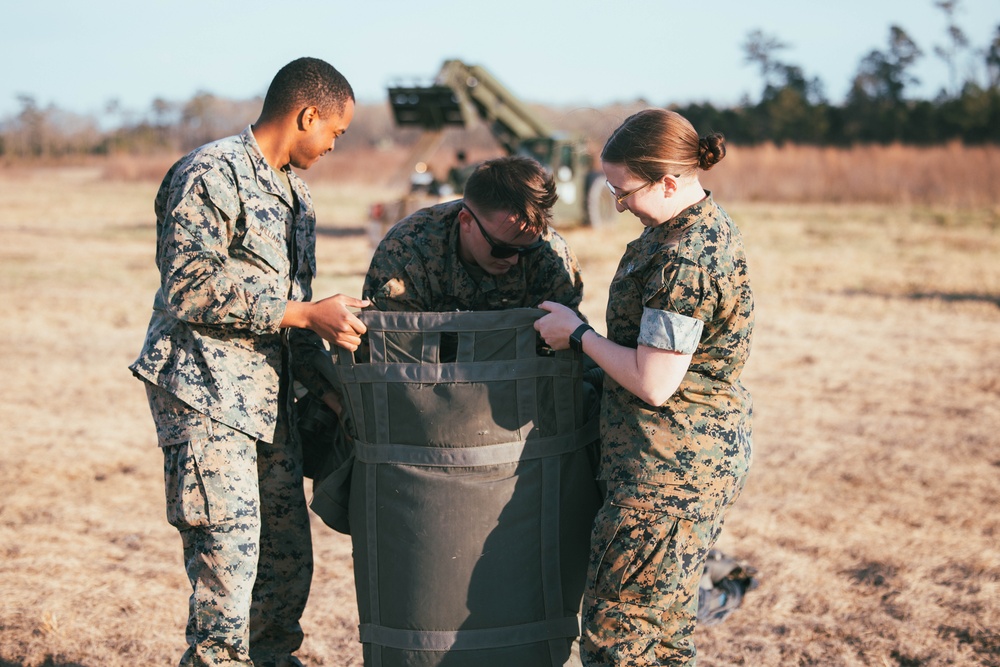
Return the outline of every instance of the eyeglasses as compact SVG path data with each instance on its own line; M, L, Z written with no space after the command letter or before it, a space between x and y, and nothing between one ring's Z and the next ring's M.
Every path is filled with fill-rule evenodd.
M619 196L615 187L608 181L606 181L606 185L609 190L616 201L617 205L622 206L624 205L625 200L645 188L653 184L654 181L649 181L639 187Z
M485 229L477 217L468 206L464 206L465 210L469 212L479 228L483 236L491 247L491 256L498 259L506 259L516 255L521 256L536 250L547 243L542 237L530 244L525 246L516 246L505 244L498 242L491 237Z

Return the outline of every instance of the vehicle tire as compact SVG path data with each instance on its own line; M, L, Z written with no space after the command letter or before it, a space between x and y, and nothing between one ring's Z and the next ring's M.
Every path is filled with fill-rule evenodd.
M586 213L587 225L593 228L604 228L609 226L617 220L619 214L616 208L615 203L605 185L603 173L596 173L590 175L586 199Z

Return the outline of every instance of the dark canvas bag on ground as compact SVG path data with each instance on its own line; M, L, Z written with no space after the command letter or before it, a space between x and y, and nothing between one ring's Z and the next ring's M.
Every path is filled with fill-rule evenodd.
M364 312L361 317L368 328L366 350L361 354L342 353L336 367L344 392L355 456L350 482L349 529L353 542L355 577L366 665L466 665L478 667L563 665L578 631L578 614L586 570L592 520L601 502L593 465L598 429L593 407L585 405L580 355L540 349L532 324L544 312L533 308L493 312L439 313Z
M744 562L733 558L716 549L711 549L708 554L705 569L700 585L699 603L697 617L700 626L708 626L720 623L741 605L745 594L759 585L756 569Z

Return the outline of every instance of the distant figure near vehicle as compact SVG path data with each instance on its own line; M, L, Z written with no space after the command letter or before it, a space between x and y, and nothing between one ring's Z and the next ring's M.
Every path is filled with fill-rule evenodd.
M456 151L456 163L449 169L448 176L448 183L451 187L454 194L461 196L464 192L465 185L475 166L468 163L466 153L463 149Z

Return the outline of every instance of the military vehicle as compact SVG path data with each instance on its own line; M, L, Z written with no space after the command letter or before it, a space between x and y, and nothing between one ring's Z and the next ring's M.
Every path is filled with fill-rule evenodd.
M562 228L583 225L599 227L610 223L616 214L614 203L605 188L603 174L595 169L594 160L583 137L554 130L483 67L464 63L455 59L446 61L431 85L394 85L387 90L395 124L401 127L418 127L426 130L412 153L408 166L414 167L411 191L395 202L374 204L370 210L370 234L376 243L395 222L422 207L460 196L463 176L467 176L468 169L451 169L449 183L438 184L427 176L425 160L440 144L445 129L452 127L469 128L480 122L485 123L500 146L508 154L523 154L537 159L553 176L557 185L558 201L553 209L553 226Z

